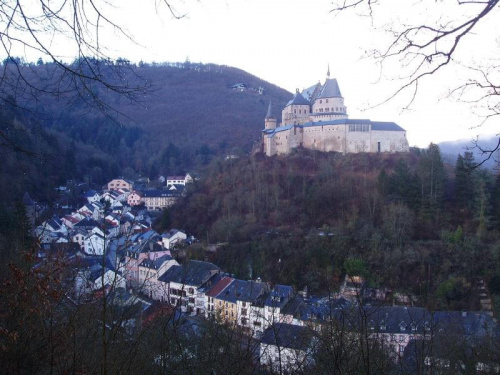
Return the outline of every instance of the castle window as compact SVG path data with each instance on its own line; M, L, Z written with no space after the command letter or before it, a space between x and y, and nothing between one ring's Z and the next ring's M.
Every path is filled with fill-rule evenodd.
M326 103L328 103L328 99L326 99Z
M322 100L320 100L320 104L322 104Z

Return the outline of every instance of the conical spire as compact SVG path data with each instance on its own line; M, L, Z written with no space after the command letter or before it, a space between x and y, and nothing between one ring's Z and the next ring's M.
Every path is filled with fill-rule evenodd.
M327 76L328 79L330 76L330 69L329 64L328 62Z
M272 101L270 101L268 108L268 109L267 113L266 118L274 118L273 113Z

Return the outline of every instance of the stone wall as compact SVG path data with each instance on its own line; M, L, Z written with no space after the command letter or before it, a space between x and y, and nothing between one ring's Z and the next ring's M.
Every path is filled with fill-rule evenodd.
M405 131L349 131L349 125L331 125L303 127L292 127L291 129L275 133L274 137L268 138L266 135L264 151L268 156L289 154L292 149L299 147L326 152L358 153L363 152L407 152L409 149Z

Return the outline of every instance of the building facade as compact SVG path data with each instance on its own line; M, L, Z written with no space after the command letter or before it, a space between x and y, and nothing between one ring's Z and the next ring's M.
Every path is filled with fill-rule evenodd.
M265 120L265 127L262 133L262 141L261 150L268 156L289 154L293 149L300 148L329 152L355 153L366 152L409 152L409 147L405 130L394 122L379 122L366 119L349 119L342 95L336 79L330 79L330 74L328 69L327 78L324 84L318 83L300 92L298 90L282 111L282 123L278 124L270 103Z

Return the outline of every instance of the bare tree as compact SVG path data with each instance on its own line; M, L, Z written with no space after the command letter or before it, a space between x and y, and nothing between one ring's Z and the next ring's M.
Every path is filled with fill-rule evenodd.
M456 78L456 85L450 88L450 95L479 109L478 114L481 119L479 126L500 114L500 77L498 73L498 62L493 51L490 52L492 58L484 62L465 62L461 54L466 47L465 40L477 33L495 38L493 29L487 33L481 27L490 20L497 16L500 9L500 0L459 0L455 2L431 1L423 0L416 2L407 2L406 7L408 12L418 5L425 7L427 17L425 23L415 17L416 21L396 21L403 18L396 8L391 7L391 23L385 28L391 36L388 44L373 51L369 54L379 63L382 70L387 66L386 72L390 71L393 63L398 64L397 79L401 79L401 84L382 102L384 103L404 92L411 92L408 106L412 104L418 92L420 82L454 68L465 68L466 76ZM334 0L331 12L336 13L355 10L374 19L382 13L381 6L387 4L387 0ZM476 142L473 146L485 157L485 161L493 157L500 146L500 140L493 147L481 148ZM475 52L467 50L467 54L472 56ZM498 45L498 32L495 41Z

